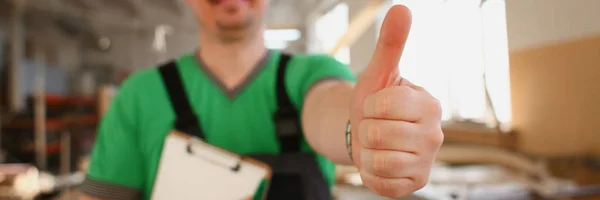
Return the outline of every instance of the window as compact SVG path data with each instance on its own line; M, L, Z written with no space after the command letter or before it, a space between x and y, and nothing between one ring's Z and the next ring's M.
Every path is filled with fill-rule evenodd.
M289 43L297 40L300 39L301 35L300 31L296 29L271 29L269 30L265 30L264 35L265 41L265 45L267 48L274 49L284 49L288 47Z
M316 37L322 52L323 51L328 51L334 47L337 41L341 38L348 28L349 22L349 9L347 3L339 3L331 10L324 15L317 19L316 24ZM350 50L347 46L341 48L335 55L336 59L345 64L350 64Z
M489 124L494 122L491 113L486 97L484 79L484 72L488 90L491 97L491 104L496 112L496 116L503 126L510 124L510 97L507 38L506 34L505 7L503 0L489 0L481 5L481 0L394 0L394 4L402 4L411 9L413 17L413 23L403 55L399 65L401 73L404 77L424 87L441 102L443 109L443 119L447 121L452 120L468 120Z

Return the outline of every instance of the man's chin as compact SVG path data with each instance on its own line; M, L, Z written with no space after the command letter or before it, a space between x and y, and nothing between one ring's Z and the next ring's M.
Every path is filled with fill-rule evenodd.
M245 37L244 36L234 35L221 35L220 38L219 38L222 43L227 44L232 44L239 43L244 40Z
M232 43L243 40L251 35L252 35L253 30L252 21L250 20L245 20L247 21L236 23L217 23L218 28L220 33L220 37L223 42Z
M251 24L251 21L249 20L244 20L246 21L227 22L217 22L217 27L222 31L242 31L245 29L249 28Z

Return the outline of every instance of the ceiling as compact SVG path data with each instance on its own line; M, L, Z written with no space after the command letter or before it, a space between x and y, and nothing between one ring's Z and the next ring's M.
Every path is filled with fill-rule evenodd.
M25 2L25 9L29 16L42 16L43 19L50 17L67 20L83 22L91 26L98 27L126 28L143 29L145 28L152 29L159 24L168 24L176 28L194 30L195 26L195 22L189 10L185 5L184 0L0 0L0 7L11 7L6 4L14 4L17 2ZM322 2L333 1L331 0L269 0L269 11L266 17L268 27L283 28L299 27L303 26L307 13L309 13Z
M195 33L197 29L195 20L190 11L186 6L183 0L0 0L0 7L12 9L18 2L24 3L24 14L27 26L41 32L57 29L70 36L85 36L96 42L101 36L112 32L125 31L129 32L133 30L140 32L152 34L159 25L168 25L179 32ZM282 29L297 28L303 29L308 15L316 10L326 7L341 0L269 0L269 10L265 18L268 28Z

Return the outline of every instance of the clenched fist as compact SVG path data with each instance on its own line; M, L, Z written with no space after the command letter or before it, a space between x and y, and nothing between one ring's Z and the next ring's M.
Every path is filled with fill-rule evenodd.
M351 130L352 158L359 170L364 185L381 195L395 198L407 195L425 186L428 180L432 164L443 141L443 134L441 130L441 106L435 98L422 88L411 83L407 80L402 78L397 67L410 29L411 21L410 11L404 6L397 5L391 8L387 14L383 23L376 49L368 67L357 83L351 110Z

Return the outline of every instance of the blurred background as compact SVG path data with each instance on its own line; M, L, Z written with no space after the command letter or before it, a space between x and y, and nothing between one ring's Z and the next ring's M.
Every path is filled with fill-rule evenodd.
M358 75L367 66L375 46L380 25L387 10L392 4L404 4L413 11L413 26L399 67L404 77L424 87L440 100L443 107L445 141L427 186L406 199L600 199L600 34L600 0L270 0L265 37L267 47L294 53L328 53L345 63ZM117 92L121 81L134 71L149 67L195 50L197 46L196 22L181 0L0 0L0 163L0 199L77 199L77 187L84 177L87 159L94 140L97 124L111 97ZM335 191L336 199L383 199L363 188L355 168L339 166Z

